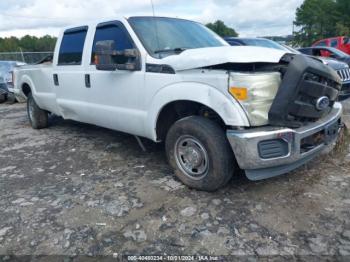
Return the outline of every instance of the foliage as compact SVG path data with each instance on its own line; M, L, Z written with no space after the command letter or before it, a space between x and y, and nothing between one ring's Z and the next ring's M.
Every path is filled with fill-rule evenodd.
M21 52L19 51L28 52L34 52L53 51L55 46L56 40L58 40L54 37L47 35L42 37L38 37L26 35L27 36L25 36L21 38L14 37L0 38L0 52Z
M348 35L350 30L350 0L304 0L303 4L296 10L296 19L294 23L300 30L294 33L295 39L295 43L302 46L308 46L318 40L330 37L345 35Z
M212 23L208 23L206 26L219 35L223 37L237 37L238 35L238 34L234 29L227 26L226 26L224 22L220 20L215 21L217 22Z

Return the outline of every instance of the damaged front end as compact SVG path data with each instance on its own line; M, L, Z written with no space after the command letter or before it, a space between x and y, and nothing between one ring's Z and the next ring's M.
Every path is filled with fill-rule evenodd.
M269 112L269 124L275 126L300 127L307 123L316 121L329 114L337 100L342 84L341 80L334 70L315 59L302 55L295 55L290 62L279 89L273 102Z
M286 173L304 164L316 156L324 149L332 144L336 139L340 130L342 109L341 104L336 102L341 86L341 81L336 72L315 59L301 55L288 55L283 57L278 65L260 65L258 70L249 74L266 77L265 81L261 81L257 86L247 81L249 73L244 71L245 84L239 81L239 75L232 73L230 84L230 88L246 88L248 95L243 97L235 96L245 110L252 124L251 128L239 130L228 130L227 135L234 152L240 168L245 170L247 177L252 180L264 179ZM260 121L260 127L253 127L256 119ZM268 86L265 90L258 86ZM275 74L271 73L273 66ZM266 71L270 73L269 77Z
M229 85L229 92L240 104L247 114L251 126L259 126L268 125L297 128L302 126L310 122L314 122L328 114L336 101L341 88L341 80L336 72L316 59L302 55L286 54L282 58L278 64L268 63L234 64L229 63L215 66L210 68L226 70L230 72Z

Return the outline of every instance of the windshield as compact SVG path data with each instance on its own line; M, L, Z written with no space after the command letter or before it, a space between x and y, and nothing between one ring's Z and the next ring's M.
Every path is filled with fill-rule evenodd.
M199 48L224 46L229 45L217 35L202 24L186 20L172 18L152 17L132 17L128 20L137 35L150 55L159 58L180 53L186 49L192 49Z

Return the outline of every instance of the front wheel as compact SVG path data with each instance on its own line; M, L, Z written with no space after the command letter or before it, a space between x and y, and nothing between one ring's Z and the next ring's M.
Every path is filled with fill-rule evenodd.
M31 93L30 92L27 98L27 111L29 120L31 125L33 129L40 129L48 127L48 112L39 108L39 107L36 103Z
M225 134L224 130L214 122L206 118L197 116L191 116L177 121L170 129L166 138L166 151L169 162L174 169L177 177L185 184L193 188L205 191L214 191L226 185L233 175L235 164L233 153Z

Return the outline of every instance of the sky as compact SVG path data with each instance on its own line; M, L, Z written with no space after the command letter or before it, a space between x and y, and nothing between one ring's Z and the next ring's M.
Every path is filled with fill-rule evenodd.
M152 15L152 9L151 0L0 0L0 37L16 36L20 37L27 34L39 36L47 34L57 36L60 28L72 24L78 24L85 21L122 16L145 15ZM292 33L292 24L295 17L296 8L302 4L303 0L171 0L153 0L155 12L155 16L166 16L184 18L194 20L203 23L213 22L219 19L225 22L228 26L232 27L242 36L266 36L287 35Z

